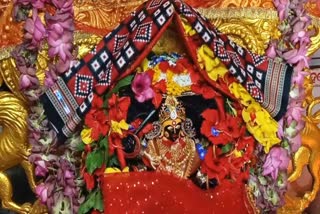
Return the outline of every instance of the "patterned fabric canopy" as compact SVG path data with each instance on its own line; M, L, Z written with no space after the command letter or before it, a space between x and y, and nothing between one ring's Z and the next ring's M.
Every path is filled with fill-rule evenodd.
M142 5L103 39L93 50L61 76L55 84L45 92L41 99L50 122L60 138L69 137L73 132L91 106L94 93L100 95L106 92L116 81L133 72L135 69L150 52L163 33L171 23L177 25L177 29L182 38L186 36L183 30L181 19L185 19L202 39L203 44L208 45L237 79L249 92L275 119L279 120L285 112L288 102L291 78L293 68L289 65L277 62L265 56L254 54L231 41L227 36L221 33L207 20L181 0L150 0ZM196 56L191 58L197 63ZM189 51L188 43L184 41Z

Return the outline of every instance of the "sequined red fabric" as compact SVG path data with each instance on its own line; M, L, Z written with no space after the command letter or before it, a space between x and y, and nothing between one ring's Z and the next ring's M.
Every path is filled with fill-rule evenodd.
M190 180L181 179L171 175L158 172L131 172L129 173L124 173L106 174L102 179L102 189L104 198L105 214L116 213L140 214L145 213L145 214L152 213L152 214L177 213L191 214L195 213L216 214L253 214L254 212L248 201L244 185L228 185L228 188L224 185L220 185L216 188L212 190L203 190L194 185Z

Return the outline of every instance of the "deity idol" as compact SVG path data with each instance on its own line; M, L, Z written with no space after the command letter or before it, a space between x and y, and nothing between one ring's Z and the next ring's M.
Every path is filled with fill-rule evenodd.
M192 121L186 117L185 109L179 101L174 96L168 96L162 105L159 114L159 121L153 123L153 130L146 135L146 139L148 140L147 146L144 152L145 156L150 160L150 164L153 169L170 172L182 178L187 178L196 171L200 164L200 160L197 153L195 145L197 141L195 138L195 131L192 126Z

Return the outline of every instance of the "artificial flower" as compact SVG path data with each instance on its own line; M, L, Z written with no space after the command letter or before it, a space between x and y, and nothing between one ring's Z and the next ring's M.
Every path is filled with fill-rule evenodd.
M125 120L122 120L119 122L111 120L111 131L115 133L117 133L121 135L123 134L122 131L123 130L128 130L129 128L129 124L127 124Z
M269 175L275 180L277 179L279 170L286 170L288 166L290 159L288 152L286 149L279 147L273 147L270 151L263 166L263 173L262 173L264 176Z
M142 72L144 73L138 73L136 74L131 86L132 90L135 94L135 97L138 102L142 102L141 103L151 99L154 97L154 92L152 88L151 87L151 79L148 73Z
M86 144L90 144L94 141L91 137L92 133L92 129L90 128L84 128L81 132L81 137L82 141Z

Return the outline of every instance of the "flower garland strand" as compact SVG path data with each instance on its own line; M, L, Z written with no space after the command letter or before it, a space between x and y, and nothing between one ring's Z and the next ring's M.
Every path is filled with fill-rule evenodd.
M48 120L45 118L43 106L38 102L40 96L45 89L41 84L36 75L36 64L37 54L43 47L44 42L48 41L49 50L48 54L50 60L44 84L49 88L54 82L58 74L62 73L68 69L73 58L71 52L73 48L73 13L72 0L62 1L54 0L50 1L34 0L16 0L14 3L14 18L18 21L26 21L24 26L25 32L23 44L17 47L12 54L15 59L17 67L20 73L20 88L30 103L30 112L28 120L29 136L29 141L32 146L32 153L28 159L36 165L35 171L36 175L44 178L44 182L36 187L36 193L40 198L42 203L46 204L50 211L57 213L61 210L69 210L73 213L76 213L82 200L81 195L81 191L82 181L77 178L78 171L75 156L76 145L81 141L76 135L68 141L63 149L57 147L57 140L54 131L48 128ZM54 6L55 10L53 14L46 12L44 19L46 24L43 24L38 13L45 12L49 5ZM27 16L32 9L32 17ZM62 151L62 155L56 154Z
M284 60L294 66L294 71L291 84L292 86L290 93L289 103L286 115L279 122L278 137L282 139L280 146L272 147L268 155L264 153L261 148L257 150L257 154L261 157L257 164L257 168L251 174L251 178L249 183L253 191L258 207L264 212L271 212L276 211L278 207L282 206L284 202L284 197L287 187L287 170L289 163L290 155L298 149L301 143L301 137L299 133L304 128L304 123L300 118L306 113L302 106L302 102L304 98L303 80L308 73L303 70L308 67L307 49L310 43L310 37L312 32L307 29L311 23L311 18L307 16L303 6L308 1L287 1L275 0L274 3L278 11L280 22L279 29L282 34L281 39L272 41L267 51L267 55L272 58L276 58L280 60Z

